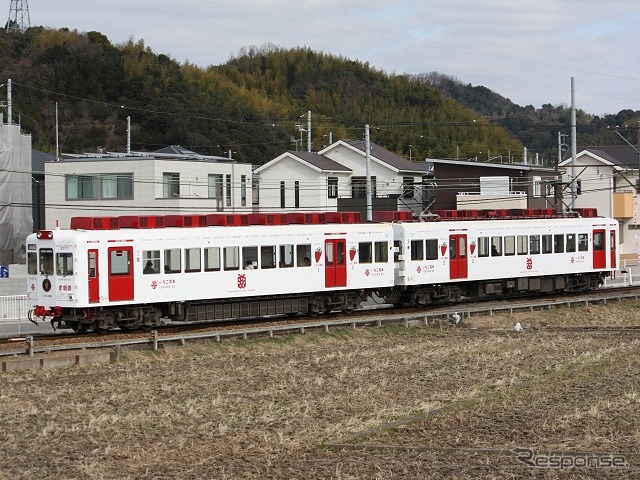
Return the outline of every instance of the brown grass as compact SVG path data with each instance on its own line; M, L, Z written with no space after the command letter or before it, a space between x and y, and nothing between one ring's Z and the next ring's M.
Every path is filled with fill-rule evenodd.
M640 365L640 334L546 331L545 325L581 326L586 325L640 326L640 304L629 303L471 318L463 329L437 330L427 328L344 330L328 334L316 333L265 340L207 343L169 347L158 353L127 351L121 364L5 374L0 377L0 478L119 478L279 478L520 478L526 475L553 479L568 472L528 467L502 451L520 447L543 451L640 452ZM630 469L576 469L573 477L637 477L639 459L629 454ZM473 326L511 328L518 321L536 328L526 332L492 332ZM341 439L355 450L336 450L325 446Z

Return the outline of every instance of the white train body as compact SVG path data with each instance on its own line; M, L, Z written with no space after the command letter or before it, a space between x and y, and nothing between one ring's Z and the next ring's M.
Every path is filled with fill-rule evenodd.
M577 218L419 222L224 226L138 229L42 231L27 237L28 271L28 301L36 318L52 317L59 325L80 330L148 325L153 326L166 317L176 320L198 320L272 314L320 313L334 309L351 311L374 292L388 302L421 305L442 301L453 301L465 296L580 290L597 287L603 278L618 267L618 223L610 218Z

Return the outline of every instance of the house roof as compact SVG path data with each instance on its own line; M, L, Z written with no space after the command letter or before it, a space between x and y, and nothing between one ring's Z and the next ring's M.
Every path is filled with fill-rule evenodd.
M424 162L412 162L370 141L370 155L374 157L381 162L401 172L423 173L424 174L429 173L429 166ZM365 142L362 140L343 139L335 143L342 143L359 150L365 153ZM331 146L326 149L327 151Z
M352 171L351 169L333 160L318 153L303 151L288 151L276 158L255 169L256 173L259 173L285 158L292 158L321 172L343 172L348 173Z
M55 156L36 149L32 149L32 172L45 172L44 163L46 162L53 161L57 160Z
M590 153L600 158L605 161L617 166L633 169L638 169L640 165L640 155L636 149L629 145L617 145L615 146L592 146L590 147L578 146L576 150L578 155L585 153ZM561 164L567 164L571 159L570 152L567 152L563 161Z
M350 172L351 169L329 158L317 153L302 151L288 151L286 152L317 168L324 171L337 171Z

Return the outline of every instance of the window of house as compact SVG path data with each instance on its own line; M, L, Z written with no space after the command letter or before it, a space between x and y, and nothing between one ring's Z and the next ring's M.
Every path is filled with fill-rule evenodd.
M67 198L68 200L81 199L97 199L97 186L96 177L88 175L66 175L66 186Z
M232 204L232 180L231 175L226 174L225 178L226 188L226 206L231 206Z
M175 198L180 196L180 174L176 173L165 172L163 175L163 198Z
M294 207L296 208L300 208L300 185L299 181L295 181L294 184Z
M328 177L327 182L327 189L328 198L338 198L338 177Z
M223 186L223 175L217 174L209 174L208 177L208 198L215 199L216 201L216 211L224 211Z
M246 175L241 175L240 185L241 205L242 206L247 206L247 188Z
M284 209L285 207L286 192L285 189L285 181L281 181L280 184L280 208Z
M366 177L356 176L351 177L352 194L352 198L366 198ZM372 198L376 198L376 177L372 175L371 180L371 194Z
M102 175L101 180L102 185L101 192L102 199L129 199L133 198L133 174L129 173L119 173L117 174L108 174Z

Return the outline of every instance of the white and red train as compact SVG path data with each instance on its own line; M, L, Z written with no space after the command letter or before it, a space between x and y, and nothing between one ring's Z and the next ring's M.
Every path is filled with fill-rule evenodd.
M562 216L508 210L467 214L440 212L435 221L397 221L401 213L382 214L387 222L361 223L357 213L252 215L222 215L94 218L80 217L73 219L71 229L42 230L27 237L27 285L31 320L51 320L54 326L80 331L150 327L160 324L163 318L179 321L211 320L282 314L316 314L335 310L352 311L374 293L388 303L418 305L456 301L460 298L587 290L598 287L619 265L617 220L597 217L592 209L584 209L582 215Z

